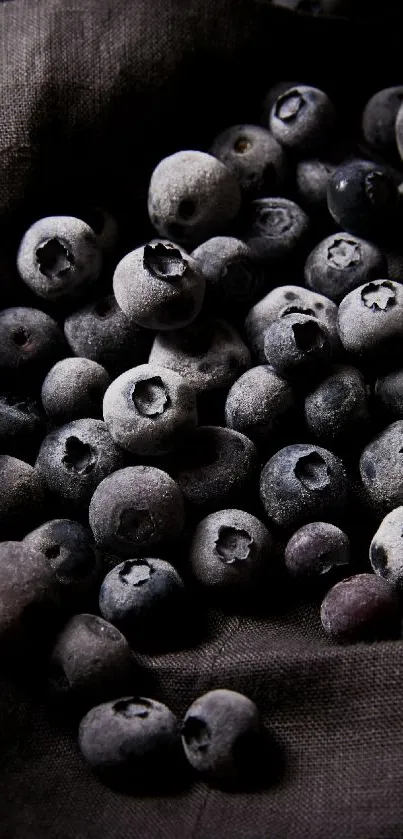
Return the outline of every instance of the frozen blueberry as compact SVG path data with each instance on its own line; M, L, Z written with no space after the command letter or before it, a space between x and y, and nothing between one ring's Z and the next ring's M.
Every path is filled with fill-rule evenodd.
M21 538L29 529L40 521L43 515L44 505L44 487L39 472L26 462L8 455L0 455L0 484L1 488L0 501L0 539L6 539Z
M296 170L296 183L300 202L302 206L307 208L308 211L321 211L327 207L327 188L330 177L336 169L336 165L327 161L317 159L300 161L297 165Z
M22 379L30 384L43 377L53 364L65 354L65 345L63 334L55 321L42 311L26 307L7 308L0 312L0 373L13 381Z
M42 385L41 397L43 406L46 413L57 425L75 419L92 417L97 418L102 416L102 402L104 394L110 383L110 376L102 366L95 362L86 358L66 358L56 363L48 373Z
M329 144L335 123L335 112L332 104L327 94L317 88L304 85L299 85L287 90L280 95L271 109L269 120L269 127L275 138L285 147L299 154L307 152L311 153Z
M93 231L83 220L68 216L55 216L41 219L32 225L25 234L19 247L17 262L18 270L23 281L40 297L53 300L69 295L80 293L98 278L102 265L102 254Z
M264 342L266 329L277 319L288 315L297 313L318 318L318 322L326 327L329 333L332 348L335 352L340 346L337 327L337 305L324 296L297 286L288 285L275 288L253 307L248 314L245 323L245 330L249 346L256 358L265 365Z
M254 483L257 478L258 458L255 446L245 435L227 428L212 426L201 426L184 440L181 447L177 452L170 470L189 505L199 514L204 515L208 512L227 507L235 506L241 502L248 504L253 498Z
M236 178L243 192L248 196L255 197L262 195L278 195L283 187L287 171L287 163L285 153L282 147L267 129L257 125L242 124L232 126L222 132L214 139L210 152L229 168Z
M48 675L48 683L51 694L58 699L66 699L82 706L91 707L98 703L118 697L132 688L135 675L134 660L128 642L118 629L102 618L94 615L85 613L72 616L64 626L57 638L50 657Z
M95 488L108 474L124 466L125 458L124 452L116 445L103 421L89 418L76 420L62 426L47 435L42 444L35 464L37 473L43 480L55 500L80 514L85 512Z
M388 426L367 445L362 453L360 460L360 472L362 481L377 513L383 515L403 504L403 421L399 420Z
M119 230L116 219L109 210L104 207L96 206L86 205L77 212L77 217L81 219L91 228L95 235L99 248L107 254L111 253L115 249L118 239Z
M161 641L171 636L173 627L177 622L185 601L185 589L181 578L173 566L164 560L152 558L127 559L109 572L102 583L99 596L99 606L102 616L120 629L131 641L132 645L146 647L152 639Z
M143 697L130 696L99 705L89 711L80 723L79 732L79 746L84 757L94 771L109 783L121 785L125 788L132 786L135 793L137 784L141 789L145 785L159 786L160 781L166 781L171 775L175 775L180 753L180 734L178 722L173 713L164 705L156 700Z
M398 111L395 124L395 129L396 141L400 158L403 159L403 107L401 106Z
M276 262L282 260L289 260L295 256L307 237L310 224L308 216L296 203L288 199L275 197L277 198L263 198L252 201L249 208L243 237L250 248L253 257L262 262Z
M375 358L379 361L383 357L389 358L393 352L401 351L403 344L403 285L390 280L378 279L360 286L349 293L340 304L338 312L338 326L340 338L345 350L359 358Z
M328 208L332 216L342 229L361 237L376 241L383 238L385 234L389 234L396 221L399 196L395 181L385 166L370 161L357 159L346 163L337 168L329 181L328 190Z
M369 413L368 396L364 378L358 369L350 366L338 366L305 397L304 412L307 427L319 443L330 446L350 445L356 449L357 440L369 424Z
M307 375L318 372L329 362L331 353L330 339L326 327L314 316L297 313L283 316L270 325L265 333L264 344L264 350L267 362L272 366L279 375L290 377L301 375Z
M320 519L332 522L339 519L344 512L348 501L348 481L344 467L340 459L326 449L307 444L292 444L278 451L265 465L261 474L260 485L260 497L270 521L283 529L294 530L306 523Z
M55 579L58 586L62 603L69 611L74 611L81 606L90 593L95 590L101 576L101 560L95 549L91 531L77 522L67 519L55 519L47 522L25 536L23 543L45 556L54 574Z
M374 392L376 400L381 409L383 414L391 420L403 419L403 369L398 369L378 378L375 384Z
M199 584L207 590L225 595L237 592L245 593L248 587L256 585L272 559L273 547L271 535L263 523L254 516L241 510L227 509L210 514L199 523L194 532L190 548L189 560L192 573Z
M324 295L338 303L351 291L364 283L387 276L387 266L385 258L377 246L371 243L348 234L338 233L328 237L318 244L310 254L305 265L304 274L306 285L311 289Z
M178 152L163 159L154 170L151 177L148 196L148 211L152 223L160 235L175 240L186 246L194 247L205 239L217 234L233 220L239 211L241 203L241 193L237 180L227 167L213 156L200 151L187 150Z
M396 154L396 133L395 128L397 115L403 101L403 86L396 86L377 91L369 100L364 109L362 119L362 128L364 137L367 143L374 149L387 156Z
M128 370L112 382L105 394L103 405L104 418L111 435L115 442L130 452L143 456L165 454L173 449L180 441L183 434L195 428L197 423L196 400L194 391L184 378L174 371L155 364L147 364Z
M345 533L337 527L330 523L318 521L306 524L295 532L289 541L285 549L285 564L288 572L293 578L312 580L317 579L331 575L333 571L341 566L348 565L350 557L350 547L349 540Z
M45 433L44 418L35 399L22 392L7 390L0 394L0 453L9 454L30 460L34 456Z
M257 443L267 443L280 429L285 419L289 416L294 404L292 389L286 380L279 376L270 366L260 365L245 372L233 385L228 394L225 406L225 418L227 426L248 436Z
M148 466L135 466L119 470L106 478L97 488L91 500L89 515L90 525L97 543L102 549L122 557L147 556L165 546L181 535L185 521L183 498L178 486L172 478L162 470Z
M277 83L270 88L264 98L262 105L260 122L263 126L267 127L270 113L273 106L276 102L279 96L289 89L299 85L299 81L283 81Z
M247 369L251 363L249 350L234 328L224 320L211 318L200 320L185 329L169 333L156 334L149 358L150 364L162 365L179 373L198 395L202 393L230 387L237 377Z
M212 779L234 779L256 772L255 760L261 734L261 723L259 713L255 703L240 693L226 689L215 689L201 696L188 708L182 725L182 742L187 759L195 770Z
M117 302L130 321L144 328L156 330L170 330L185 326L192 322L200 311L203 301L205 289L205 279L195 260L180 247L170 242L156 240L132 251L121 260L116 268L113 279L113 287Z
M109 373L116 374L147 360L152 339L152 335L146 330L131 323L119 307L113 294L104 297L71 314L65 321L64 330L67 341L74 355L90 359L104 366Z
M266 281L262 267L253 260L249 246L237 238L220 236L211 238L202 244L192 252L192 256L196 261L206 279L206 291L205 304L209 305L215 313L218 308L225 313L232 310L246 310L258 300L264 292L266 287Z
M384 579L374 574L365 573L352 576L336 584L328 593L322 602L321 611L321 620L324 631L330 639L340 643L344 642L367 641L395 638L399 637L400 627L399 600L392 586Z
M37 653L40 648L37 641L44 636L49 638L54 626L58 605L58 594L51 567L44 556L18 541L6 541L0 543L0 654L12 657L15 651L28 647Z
M390 512L383 520L380 525L371 542L369 553L370 562L375 573L386 579L396 588L401 591L403 588L403 507L399 506Z

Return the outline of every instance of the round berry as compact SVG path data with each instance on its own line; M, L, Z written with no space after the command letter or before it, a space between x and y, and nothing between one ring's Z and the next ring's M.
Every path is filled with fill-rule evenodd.
M20 538L42 519L45 499L44 492L44 485L39 472L26 462L8 455L0 455L0 484L1 488L0 503L0 539L7 539Z
M257 443L268 443L280 429L286 417L290 415L294 402L292 390L288 382L277 374L270 366L260 365L247 371L232 385L227 397L225 407L225 418L227 426L248 436Z
M383 415L388 417L391 421L401 419L403 419L403 369L398 369L379 377L376 381L374 391L376 401L382 411Z
M228 308L244 310L251 306L261 297L265 290L266 282L262 267L253 260L250 249L246 243L237 238L226 236L218 236L207 240L192 252L192 256L198 264L206 280L206 292L205 305L209 305L213 312L220 310L224 313L228 312Z
M341 302L338 312L338 328L341 341L346 351L359 358L389 358L391 353L403 347L403 285L390 280L378 279L360 286L349 293Z
M285 182L287 170L286 156L281 146L269 131L261 126L247 124L233 125L222 132L214 139L210 152L222 162L235 176L243 192L249 196L256 197L260 195L278 195Z
M296 169L296 182L300 204L309 211L321 211L327 208L327 189L330 177L334 172L336 168L335 164L325 161L315 159L313 160L303 160L298 163Z
M14 386L16 380L22 380L30 385L43 377L53 364L65 354L65 344L62 333L56 322L49 316L40 310L24 307L7 308L0 312L0 370L4 377L11 378Z
M387 264L384 256L376 245L349 234L337 233L328 237L318 244L310 254L305 265L304 274L306 285L311 289L324 295L338 303L351 291L363 284L387 275Z
M375 573L389 581L392 585L400 591L403 589L403 506L399 506L386 515L380 525L371 542L369 553L370 563Z
M253 257L262 262L276 262L282 260L289 260L296 255L307 236L310 224L308 216L295 202L285 198L261 198L252 202L249 208L249 213L243 238L249 246Z
M387 233L396 221L399 196L396 183L385 166L365 160L353 160L342 165L335 171L329 182L328 189L328 207L332 216L341 228L353 234L375 241Z
M298 85L287 90L280 95L271 109L269 121L269 127L275 138L285 147L299 154L306 152L312 153L329 143L335 123L335 112L332 104L327 94L317 88L304 85Z
M350 547L349 540L345 533L333 524L319 521L306 524L295 532L289 541L285 549L285 563L287 571L293 578L312 580L327 577L340 567L348 565L350 557Z
M363 376L358 369L350 366L338 366L325 378L306 396L304 404L304 416L308 428L318 442L326 446L355 445L356 440L369 425L370 416L367 389Z
M383 515L403 504L403 421L399 420L388 426L371 441L363 450L360 460L360 469L361 479L371 501L377 513Z
M337 642L370 641L400 637L400 616L399 601L392 586L384 579L374 574L365 573L352 576L336 584L328 593L322 602L321 611L321 620L324 631L329 638Z
M304 374L308 375L320 371L324 365L329 362L331 351L329 336L325 326L319 322L317 318L308 315L296 313L283 316L269 326L265 333L264 344L264 350L267 362L272 366L279 375L291 377Z
M102 366L95 362L86 358L65 358L54 365L47 375L42 385L41 395L43 407L47 415L58 425L75 419L92 417L97 418L102 416L102 402L104 394L110 383L110 376Z
M403 101L403 86L396 86L377 91L368 101L364 109L362 119L362 129L365 140L372 148L387 156L392 154L396 154L396 132L395 127L398 113Z

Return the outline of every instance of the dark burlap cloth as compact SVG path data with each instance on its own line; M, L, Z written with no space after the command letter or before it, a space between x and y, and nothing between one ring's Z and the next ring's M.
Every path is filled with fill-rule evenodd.
M144 195L151 166L162 156L179 148L207 146L215 132L231 122L257 121L261 97L272 82L285 77L326 84L341 107L357 108L369 91L399 81L401 27L388 27L386 19L376 25L299 18L248 0L9 0L0 4L0 209L3 228L2 258L27 223L45 212L58 212L85 198L106 200L123 220L131 247L147 232ZM150 673L153 692L181 715L196 696L215 686L228 686L245 692L256 701L276 742L276 771L266 789L246 794L217 791L197 782L174 797L130 798L112 792L100 785L81 759L71 730L26 687L4 678L0 692L0 839L181 839L396 839L403 836L403 648L401 642L335 648L321 636L317 605L284 608L260 618L212 615L204 640L196 648L141 660ZM3 269L2 300L18 303L21 288Z

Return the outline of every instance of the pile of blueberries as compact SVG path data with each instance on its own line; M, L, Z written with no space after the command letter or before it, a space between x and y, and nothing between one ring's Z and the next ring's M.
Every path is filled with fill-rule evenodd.
M194 769L213 779L233 778L251 770L264 733L254 701L225 687L203 695L189 708L181 725L165 704L131 693L138 679L135 653L188 646L200 605L237 610L241 604L268 603L280 589L322 597L321 620L325 635L338 643L400 638L403 580L403 190L403 86L378 91L365 106L359 136L353 144L325 91L297 83L282 83L270 90L263 105L263 125L235 125L216 136L209 151L182 150L163 159L151 174L147 210L156 238L117 257L117 225L109 211L97 210L93 223L68 215L40 219L24 234L17 255L18 273L38 305L7 308L0 312L0 654L6 662L46 652L49 697L80 712L79 744L85 758L107 781L155 779L186 757Z

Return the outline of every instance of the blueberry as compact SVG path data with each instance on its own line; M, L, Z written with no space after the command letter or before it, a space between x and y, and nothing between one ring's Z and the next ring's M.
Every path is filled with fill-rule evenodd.
M355 448L356 442L368 426L370 417L367 390L363 376L357 368L349 366L338 366L305 397L304 410L305 420L308 428L318 442L331 447L349 445Z
M211 426L201 426L183 441L181 448L177 453L170 470L183 494L184 498L194 511L201 515L221 508L235 506L239 502L253 501L253 488L258 465L258 458L255 446L247 437L240 433L227 428Z
M77 522L67 519L55 519L47 522L29 533L23 540L24 544L45 556L52 570L59 591L62 604L71 612L82 606L96 588L101 576L101 563L100 558L94 549L94 544L91 532Z
M399 601L392 586L384 579L373 574L363 573L348 578L336 584L328 593L322 602L321 611L321 619L323 628L327 636L337 642L370 641L400 637L400 616Z
M335 123L335 112L332 104L327 94L317 88L304 85L299 85L282 92L271 109L269 120L269 127L275 138L285 147L299 154L307 152L312 153L329 144Z
M25 234L19 247L17 263L20 276L36 295L51 300L80 293L98 278L102 265L102 254L93 231L86 223L79 219L68 216L55 216L41 219L32 225Z
M296 313L316 317L319 323L327 328L330 336L331 346L334 351L339 348L339 340L337 328L337 305L322 295L297 286L285 285L274 289L270 292L251 309L247 316L245 323L245 330L249 347L258 360L264 364L266 361L264 351L265 332L270 325L279 318Z
M341 341L346 351L359 358L389 358L392 352L401 351L403 344L403 285L390 280L378 279L360 286L349 293L341 302L338 312L338 328Z
M41 648L37 641L49 638L54 626L59 604L57 591L52 571L45 557L22 543L15 541L0 542L0 654L12 658L16 651L31 649L36 655Z
M189 707L184 718L182 729L182 742L187 760L196 771L213 779L235 779L255 772L256 753L261 733L261 724L258 710L254 702L240 693L226 689L215 689L201 696Z
M42 379L44 374L50 369L53 364L65 354L65 345L62 332L55 321L41 310L24 307L7 308L0 312L0 371L3 376L12 379L13 386L16 381L22 381L29 386Z
M227 509L210 514L199 523L194 532L190 549L189 560L192 573L199 584L207 591L225 595L238 592L243 595L249 587L256 585L270 562L273 551L272 538L265 525L254 516L241 510Z
M367 143L373 148L386 156L396 154L396 133L395 128L397 115L403 101L403 86L396 86L377 91L368 101L364 109L362 119L362 129L364 137Z
M185 326L192 322L200 311L203 301L205 289L205 279L195 260L180 247L168 241L155 240L129 253L119 263L113 276L113 287L117 302L130 321L144 328L156 330L170 330Z
M313 211L320 212L327 207L327 190L329 179L335 170L336 165L327 161L317 159L300 161L297 165L296 170L296 182L300 204L309 211Z
M164 560L152 558L128 559L118 565L107 574L101 586L99 597L99 606L102 616L120 629L134 646L147 647L152 640L161 641L172 635L173 627L177 622L185 602L185 589L181 578L173 566ZM184 628L182 623L182 634Z
M225 315L228 311L237 310L243 311L255 303L265 291L266 283L263 268L253 260L249 247L242 240L232 237L219 236L211 238L202 244L192 252L192 256L196 261L206 279L206 290L205 305L209 306L213 312L222 311Z
M294 406L294 400L291 388L287 381L281 377L270 367L266 365L260 365L245 372L233 385L228 394L225 406L225 418L227 426L248 436L257 444L269 442L278 432Z
M296 256L307 236L310 224L308 216L296 203L287 198L263 198L252 201L249 208L243 237L250 248L253 257L262 262L276 262L282 260L289 260Z
M281 146L267 129L257 125L242 124L232 126L217 135L213 142L210 152L222 162L235 176L244 194L251 197L278 195L284 184L287 171L287 163L285 154Z
M91 500L89 515L90 525L97 543L102 549L122 557L147 556L165 546L181 535L185 521L183 498L177 484L162 470L148 466L136 466L126 468L115 472L100 483Z
M385 258L377 246L371 243L349 234L337 233L328 237L318 244L310 254L305 265L304 274L306 285L311 289L324 295L338 303L351 291L363 284L387 275L387 266Z
M91 707L98 703L117 697L132 687L135 676L134 660L128 642L118 629L102 618L91 614L75 614L69 619L56 639L49 661L48 684L51 694L57 699L65 699L82 707Z
M44 418L35 399L23 392L5 390L0 396L0 452L30 460L34 457L45 432Z
M331 353L330 337L326 328L316 317L304 314L295 313L283 316L270 325L265 333L264 350L267 362L273 367L278 374L288 377L317 373L329 362Z
M251 363L249 350L234 328L224 320L212 318L198 321L185 329L169 333L156 334L149 358L150 364L162 365L179 373L198 395L216 390L230 387L237 377L247 369Z
M152 223L160 235L170 238L186 246L194 247L205 239L217 234L235 218L241 206L241 195L237 180L227 167L214 157L203 152L190 150L177 152L161 160L152 173L148 196L148 211Z
M98 206L86 205L80 206L80 210L77 214L77 218L81 219L91 228L95 235L98 246L104 253L108 254L114 251L118 240L119 231L116 219L109 210L104 207Z
M81 722L79 729L79 746L84 757L94 771L100 775L108 783L121 785L125 788L133 785L132 791L145 786L157 786L175 772L179 761L180 735L178 721L172 712L164 705L156 700L143 697L131 696L118 699L97 706L88 712Z
M360 462L360 469L361 479L375 510L377 514L384 515L393 509L403 504L403 421L397 421L387 427L381 432L366 446L361 455Z
M395 124L395 133L397 146L399 154L401 159L403 159L403 107L401 106L398 111Z
M382 411L383 415L387 416L391 420L403 419L403 369L398 369L379 377L376 381L374 390L376 401Z
M292 577L302 580L312 580L330 576L339 567L348 565L350 557L350 547L349 540L345 533L337 527L330 523L318 521L306 524L295 532L289 541L285 549L285 564L288 572Z
M335 221L347 232L375 241L383 238L385 234L389 234L397 218L397 211L399 199L397 187L392 176L385 166L368 161L359 159L345 163L336 169L329 181L328 190L328 208Z
M102 402L104 394L111 381L109 375L103 367L96 362L85 358L65 358L54 365L47 375L42 385L41 397L43 406L46 413L57 425L75 419L92 417L97 418L102 416Z
M42 479L55 500L80 515L85 513L94 490L107 474L123 467L125 457L123 451L116 446L105 423L100 420L90 418L77 420L64 425L47 435L42 444L35 464L37 473Z
M197 421L196 403L194 391L184 378L174 371L155 364L147 364L128 370L112 382L105 394L103 405L104 418L114 442L131 452L142 456L166 454L178 444L182 435L196 427Z
M0 484L1 488L0 503L0 539L8 539L19 538L40 521L43 514L44 503L45 499L44 492L44 486L39 472L26 462L8 455L0 455Z
M294 530L303 524L321 519L331 522L339 519L345 511L348 499L348 484L346 472L340 459L326 449L307 444L292 444L278 451L265 465L261 474L260 485L260 497L270 522L286 530Z
M273 106L276 102L279 96L289 89L299 85L299 81L283 81L277 83L270 88L264 98L262 105L260 122L263 126L267 127L270 113Z
M118 306L115 297L111 294L97 300L70 315L66 320L64 326L65 337L74 355L90 359L104 366L109 373L117 374L131 366L145 362L148 356L152 338L149 332L131 323Z

